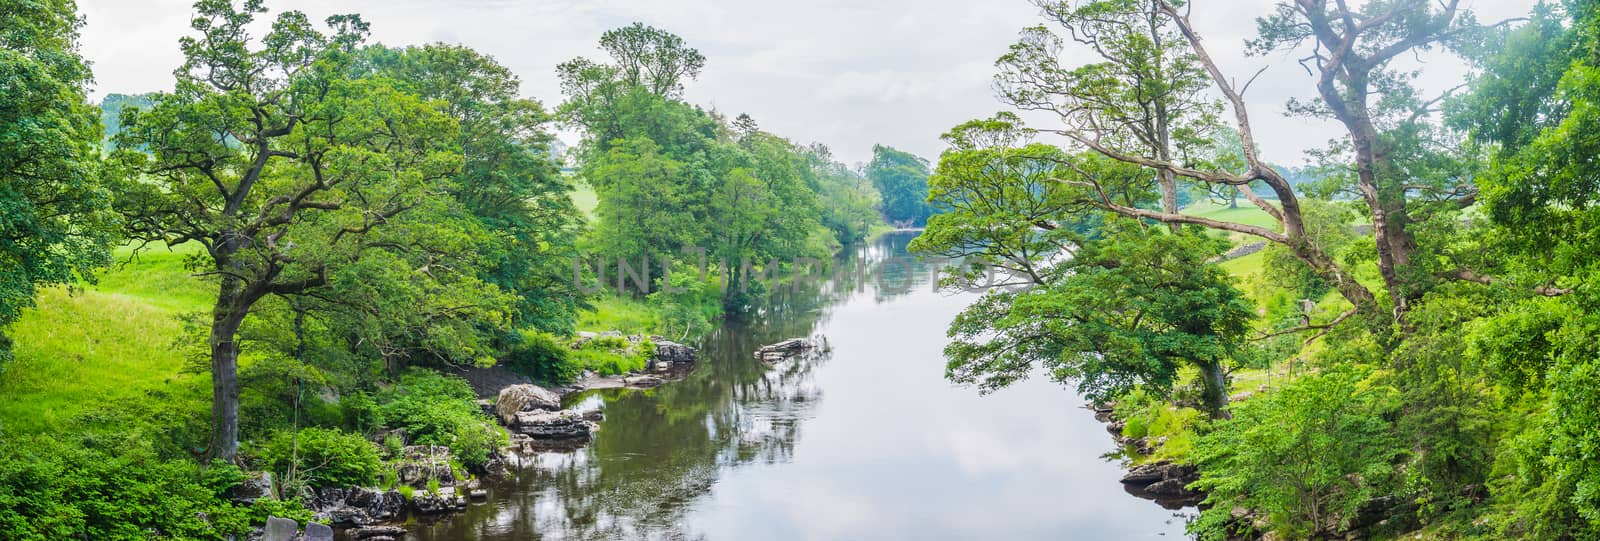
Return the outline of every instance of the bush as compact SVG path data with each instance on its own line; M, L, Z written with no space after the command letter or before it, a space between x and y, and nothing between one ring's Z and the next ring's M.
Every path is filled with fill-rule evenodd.
M375 482L383 468L376 447L360 435L334 429L306 428L299 431L298 435L292 432L280 432L260 451L259 456L266 467L292 481L296 478L309 486L320 487L369 486Z
M580 369L592 371L602 375L618 375L644 369L654 357L656 346L651 340L643 340L637 344L630 343L624 337L597 337L585 343L578 349L571 352L572 363Z
M1215 430L1201 437L1194 452L1203 477L1195 485L1210 494L1200 520L1191 528L1203 539L1227 539L1233 532L1226 531L1232 508L1241 507L1264 513L1279 537L1298 539L1319 537L1329 525L1338 528L1374 495L1389 493L1400 447L1382 410L1392 389L1372 386L1359 372L1344 369L1305 376L1277 390L1233 406L1234 418L1215 424Z
M9 439L0 448L0 538L15 541L74 539L115 540L177 539L219 540L248 532L250 512L221 499L220 493L238 482L227 472L203 476L199 465L187 460L162 460L135 437L108 446L90 445L74 435L55 434Z
M523 330L515 334L516 342L510 349L503 361L505 368L536 381L564 384L573 381L582 369L569 360L570 349L555 337L549 334L532 330Z
M481 467L495 450L506 443L507 435L493 420L483 415L475 401L475 395L465 380L422 369L412 369L403 374L398 387L389 401L381 407L384 416L392 426L404 429L412 444L434 444L447 446L469 468Z

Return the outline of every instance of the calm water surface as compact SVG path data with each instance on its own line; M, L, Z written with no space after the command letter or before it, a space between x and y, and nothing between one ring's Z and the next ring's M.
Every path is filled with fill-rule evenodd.
M599 390L573 399L579 406L602 408L606 416L592 444L575 452L541 454L513 477L490 487L491 499L458 515L415 527L411 538L426 541L497 541L551 539L864 540L991 539L1182 539L1184 516L1126 494L1119 483L1121 465L1103 458L1116 444L1071 390L1038 379L986 396L943 380L944 328L974 296L937 293L929 286L930 272L904 253L912 233L895 233L851 254L841 266L843 279L795 288L744 322L729 323L706 341L699 366L689 378L652 391ZM831 350L775 365L759 362L750 353L762 344L814 334L825 337Z

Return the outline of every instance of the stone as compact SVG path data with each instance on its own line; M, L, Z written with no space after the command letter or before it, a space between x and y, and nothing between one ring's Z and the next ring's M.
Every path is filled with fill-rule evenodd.
M596 427L594 423L584 419L582 413L565 409L564 411L542 411L517 413L513 421L506 425L515 432L537 439L554 439L587 438Z
M437 481L441 484L454 484L457 480L451 464L453 457L448 447L439 445L404 446L401 455L401 459L396 467L397 478L401 483L418 487L426 485L430 481Z
M625 385L632 387L652 388L663 384L664 380L660 377L649 375L638 375L640 376L625 377L623 381Z
M334 532L329 525L312 522L306 524L303 541L334 541Z
M496 413L502 422L509 425L514 421L517 414L525 412L559 410L561 406L559 394L546 388L530 384L520 384L507 387L499 392L496 402Z
M246 505L250 505L260 498L272 499L272 481L269 473L261 473L251 476L239 485L229 490L228 498L234 502Z
M667 372L672 368L673 364L672 362L664 361L656 362L651 365L655 371L660 372Z
M787 357L796 355L817 346L810 340L802 338L795 338L760 347L755 353L756 357L767 361L780 360Z
M349 530L347 533L352 541L372 541L395 540L403 538L407 533L404 528L397 526L367 526Z
M309 497L303 497L302 501L314 513L313 517L317 520L341 526L374 524L399 519L403 511L405 499L397 490L383 491L374 489L355 487L347 488L325 488L314 491Z
M413 494L412 501L412 508L419 513L429 514L440 513L462 508L466 506L466 499L452 487L439 487L438 493L419 491Z
M275 517L269 517L265 525L263 541L294 541L299 532L298 522L290 519Z
M1166 462L1153 463L1140 465L1131 469L1120 479L1123 484L1146 485L1160 481L1166 478L1166 470L1170 463Z
M592 339L596 338L600 335L594 332L588 331L579 331L576 333L578 337L586 339Z
M599 334L599 337L614 337L619 338L623 336L622 332L615 330L608 330L610 331L605 331Z
M676 364L685 364L695 362L697 352L696 348L670 341L662 340L657 340L654 359L659 362L666 362Z
M487 490L481 489L474 489L469 492L470 498L474 500L482 500L487 499L488 495Z

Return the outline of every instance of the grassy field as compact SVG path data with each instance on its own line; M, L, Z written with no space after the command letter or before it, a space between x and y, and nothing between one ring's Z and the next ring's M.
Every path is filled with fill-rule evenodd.
M570 195L574 204L585 216L592 223L596 218L595 210L598 204L598 196L593 187L583 180L573 178L575 189Z
M41 292L36 307L27 311L8 331L15 341L15 358L0 375L0 425L6 433L32 433L71 423L77 414L93 406L113 403L142 394L146 390L191 378L205 378L204 374L182 374L183 354L173 345L182 330L179 314L204 310L211 293L206 283L191 277L183 268L183 261L199 247L184 247L171 251L161 248L148 250L135 260L106 272L98 285L83 286L73 291L55 287ZM119 250L118 261L126 261L129 251ZM202 404L206 397L195 396Z

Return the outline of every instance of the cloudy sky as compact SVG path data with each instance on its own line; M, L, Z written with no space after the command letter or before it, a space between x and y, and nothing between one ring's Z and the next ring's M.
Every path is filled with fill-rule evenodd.
M639 20L677 33L707 57L707 67L686 93L690 101L730 114L748 113L765 129L801 142L824 142L846 163L869 160L873 143L889 144L934 159L943 146L937 135L966 119L987 116L1002 108L991 91L992 63L1015 39L1019 29L1043 21L1028 0L813 0L797 2L734 0L267 0L269 10L300 9L317 20L334 13L358 13L371 23L374 39L393 46L434 42L460 43L491 55L522 77L524 93L551 106L561 101L554 65L576 56L600 57L596 42L603 31ZM1339 133L1335 126L1282 115L1288 97L1313 95L1312 79L1288 57L1246 58L1241 51L1242 41L1255 33L1254 17L1266 12L1274 0L1196 0L1194 20L1209 48L1228 72L1243 80L1262 66L1269 67L1247 96L1266 156L1277 163L1298 164L1305 149L1320 146ZM83 32L83 53L95 65L97 95L170 89L172 70L182 62L176 38L189 31L190 0L78 0L88 24ZM1458 60L1435 54L1421 58L1425 87L1440 90L1454 86L1466 72ZM1534 0L1465 0L1485 21L1525 14Z

